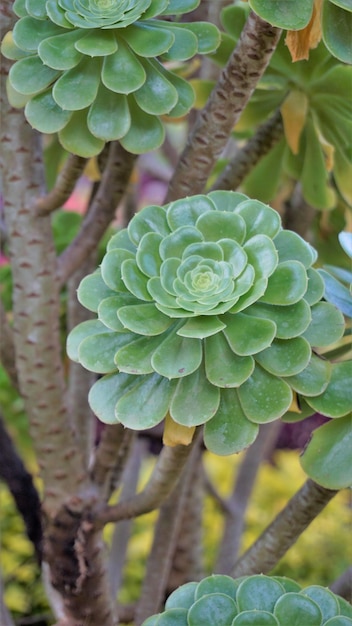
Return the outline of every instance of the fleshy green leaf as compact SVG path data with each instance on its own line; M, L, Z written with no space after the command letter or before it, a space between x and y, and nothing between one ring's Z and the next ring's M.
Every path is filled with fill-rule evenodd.
M168 22L167 28L174 36L174 42L167 52L162 55L162 59L165 61L171 61L175 60L177 61L191 59L198 51L198 43L197 38L190 29L188 24L173 24L172 22Z
M261 575L253 575L244 580L239 586L236 595L237 604L240 611L251 610L257 609L263 611L273 612L274 607L277 601L284 593L284 589L279 582L269 577Z
M235 210L235 213L241 216L245 220L247 227L246 239L249 239L257 234L266 235L270 238L274 238L281 228L281 220L279 214L272 208L256 200L246 200L238 205Z
M133 253L125 249L120 249L116 248L109 251L104 257L101 266L102 277L107 286L111 289L118 292L126 292L126 288L121 275L121 267L123 262L129 259L133 259Z
M194 582L188 582L183 585L172 592L167 599L165 605L165 609L178 608L183 608L187 609L191 607L194 601L195 591L198 587L198 583Z
M128 132L131 123L131 119L126 97L125 95L116 93L109 90L102 84L100 84L97 96L90 108L87 120L88 127L93 135L107 141L117 140L124 136Z
M128 226L128 233L131 240L136 246L138 245L144 235L151 232L155 232L164 237L170 233L170 229L167 222L165 209L159 206L151 206L144 208L142 212L137 214L133 217Z
M129 96L128 103L132 120L130 129L120 141L125 150L134 154L140 154L154 150L160 147L164 140L165 134L165 130L159 118L144 112L137 104L133 96Z
M109 328L116 331L116 332L120 332L124 330L124 328L117 316L117 310L123 306L134 304L136 300L134 296L126 293L127 294L123 294L115 295L106 298L101 301L98 307L98 316L101 321Z
M167 220L171 230L175 230L182 226L195 226L198 219L202 214L214 210L215 206L209 198L203 195L196 195L189 198L186 198L172 202L167 209Z
M291 305L296 303L303 297L308 285L308 281L306 271L303 265L297 261L284 262L279 264L269 279L267 288L260 301L266 303L277 305Z
M224 238L228 238L233 239L239 243L243 243L246 233L246 223L237 213L224 212L219 213L211 212L206 212L199 217L196 223L197 229L203 234L205 241L214 242Z
M104 146L104 141L92 135L87 126L87 114L88 110L74 112L66 126L59 132L59 140L63 147L68 151L83 157L88 158L99 154Z
M311 321L311 316L310 307L304 299L298 302L289 306L279 306L266 304L259 302L252 305L250 309L246 310L246 314L260 317L266 320L270 320L276 324L276 337L282 339L289 339L301 335L307 328Z
M188 376L179 379L174 396L171 403L170 410L170 414L175 421L185 426L195 426L206 422L214 416L219 406L220 398L220 392L218 388L210 384L205 375L203 367L200 367L193 373Z
M209 54L215 51L218 46L220 42L220 33L217 27L209 22L190 22L186 24L180 24L182 28L191 31L196 36L198 45L198 54Z
M257 278L262 277L268 278L274 271L278 263L278 256L274 244L270 238L264 235L256 235L247 241L243 248L248 257L248 262L254 267Z
M214 626L215 623L218 626L228 626L236 615L237 614L236 605L233 599L226 595L221 593L213 593L202 597L193 604L188 613L188 622L189 626L198 626L202 623L202 626Z
M276 618L273 614L266 611L258 610L254 610L244 611L237 615L233 621L231 626L280 626Z
M138 334L154 336L163 333L174 321L156 309L155 304L147 304L143 304L123 307L118 311L118 316L124 327Z
M74 46L79 39L80 35L76 30L73 31L68 31L52 37L47 38L41 42L38 48L38 53L44 64L54 69L63 70L67 70L76 66L82 58L82 53Z
M316 397L307 397L306 399L309 405L316 411L330 417L340 417L345 415L352 410L352 397L351 390L352 368L352 360L332 364L331 378L326 388L322 394Z
M99 333L105 333L109 332L105 325L101 321L97 320L88 320L79 324L74 328L71 331L68 336L66 350L67 348L67 353L70 359L76 362L79 362L79 346L84 339L92 335L96 335Z
M84 57L76 66L67 71L58 79L53 88L53 96L58 105L65 110L80 110L89 106L95 99L97 94L100 81L101 62L99 58L92 59Z
M178 378L189 375L196 370L200 366L202 359L202 345L200 339L182 337L176 333L172 333L165 339L155 351L152 358L152 365L155 371L169 379Z
M167 610L163 613L161 615L158 619L157 624L159 626L188 626L187 616L188 612L186 609L176 608Z
M352 299L350 291L330 274L322 268L319 273L323 280L325 284L325 298L339 309L345 315L352 317Z
M230 597L235 600L236 596L236 591L238 587L237 581L229 576L225 575L218 574L214 574L202 579L197 586L195 592L194 596L194 600L198 600L202 597L214 593L222 593Z
M212 384L222 388L229 387L238 387L250 376L254 368L254 361L252 357L248 356L239 356L232 351L223 333L218 333L205 339L205 363L206 375L208 379Z
M123 36L132 50L139 56L144 57L156 57L168 51L172 45L175 38L172 32L167 27L167 23L160 22L160 24L152 22L137 22L123 32Z
M282 229L274 239L274 243L279 255L280 262L286 261L299 260L307 270L316 260L317 254L310 244L307 242L295 232Z
M287 377L286 380L295 391L305 396L316 396L322 393L326 388L330 379L331 369L331 365L328 361L318 357L313 352L310 362L304 370L296 375Z
M222 389L219 408L214 417L205 424L204 437L205 446L213 453L221 456L233 454L237 453L246 448L254 442L257 436L259 430L259 426L248 420L242 409L238 399L238 395L236 389Z
M136 377L121 373L115 373L110 375L106 375L99 379L91 388L88 397L89 404L92 410L101 421L108 424L114 424L118 422L115 413L115 409L118 399L136 383Z
M256 423L264 423L272 421L282 416L290 407L292 400L292 392L288 384L282 380L265 371L260 366L256 365L253 373L250 377L238 390L239 397L242 408L247 418Z
M83 278L78 288L77 295L79 302L90 311L97 312L99 304L102 300L116 294L110 289L103 280L101 275L101 271L98 269L93 273Z
M253 11L259 15L264 20L277 27L289 30L301 30L307 25L311 17L313 8L313 0L296 0L293 2L287 2L287 0L249 0L249 4ZM307 622L306 626L310 626Z
M237 354L243 356L254 354L261 351L270 346L276 334L276 326L274 322L269 319L265 319L253 317L240 313L234 315L228 314L223 317L226 327L224 333L233 351Z
M203 339L217 333L225 328L225 324L216 316L199 316L194 318L189 319L177 332L177 334L183 337L191 337Z
M61 109L54 100L50 89L49 90L39 94L33 98L26 104L25 111L26 118L32 127L41 132L49 134L58 132L64 128L69 121L72 115L71 111Z
M290 592L279 598L273 611L281 626L302 626L303 624L306 626L321 626L322 622L322 614L317 603L311 599L300 594L301 593Z
M302 337L285 340L275 339L271 346L256 355L256 361L265 369L274 375L283 377L296 375L306 368L310 360L311 354L311 348L307 340Z
M155 336L147 336L145 337L135 336L139 338L118 350L118 351L115 357L115 362L120 371L136 375L140 375L153 373L154 370L151 361L154 351L159 347L161 339L159 335Z
M146 275L140 270L137 264L135 259L128 259L122 262L121 269L121 275L124 283L128 291L130 291L134 296L140 300L148 301L152 300L147 288L147 283L148 279Z
M312 268L307 269L308 283L308 287L306 292L304 295L304 300L310 305L317 303L323 297L324 293L324 282L318 271Z
M118 50L113 54L105 57L101 75L101 79L104 85L112 91L123 94L128 94L140 88L144 83L146 79L145 71L142 65L136 56L124 42L125 41L118 39Z
M62 29L48 20L38 20L32 17L27 16L16 22L13 31L13 38L16 45L20 48L26 51L36 51L41 41L47 38L64 32Z
M142 63L146 73L146 82L135 92L135 98L137 103L142 110L153 115L160 115L168 113L173 109L177 102L178 98L178 94L176 89L158 69L157 63L145 59Z
M118 47L114 32L107 30L93 30L85 35L76 42L76 49L82 53L91 57L100 56L107 56L112 54L117 51Z
M339 606L335 594L328 589L317 585L312 585L307 587L301 591L301 594L309 597L315 601L318 605L322 613L324 623L331 617L333 617L339 614Z
M303 335L309 342L312 346L319 347L327 346L338 340L343 336L345 325L343 317L340 311L332 304L328 302L319 302L311 307L312 319L310 324L304 332Z
M175 381L170 381L159 375L154 373L143 377L136 377L136 384L120 398L116 406L116 418L127 427L138 430L150 428L158 424L165 416L168 410L171 398L175 388Z
M326 46L333 56L337 57L341 62L352 64L352 43L351 39L352 25L352 19L351 8L348 11L335 3L329 2L325 2L323 6L322 23L323 39Z
M119 348L131 341L131 335L128 333L115 333L106 327L105 333L101 333L89 336L81 342L78 349L79 361L84 367L90 371L98 373L110 373L116 370L114 359L115 354Z
M31 56L19 60L10 68L9 77L10 82L14 89L20 93L26 95L35 94L45 89L56 79L60 72L44 65L38 56Z

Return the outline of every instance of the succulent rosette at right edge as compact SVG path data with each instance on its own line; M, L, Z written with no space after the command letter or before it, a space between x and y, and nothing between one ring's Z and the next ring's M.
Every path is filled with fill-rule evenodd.
M97 319L85 321L72 330L68 340L68 355L89 370L103 375L93 386L89 395L90 405L98 417L106 423L121 423L129 428L139 430L155 426L167 416L169 427L192 429L204 423L204 444L215 454L231 454L245 448L255 440L260 425L292 414L300 419L318 411L329 417L342 417L352 408L347 382L351 375L351 362L330 363L320 352L343 337L345 326L343 315L334 305L323 300L324 283L317 269L312 268L318 257L313 247L297 234L282 228L280 215L269 206L237 192L215 191L175 201L165 206L148 206L134 216L128 227L111 238L100 268L81 282L77 296L84 306L97 314Z

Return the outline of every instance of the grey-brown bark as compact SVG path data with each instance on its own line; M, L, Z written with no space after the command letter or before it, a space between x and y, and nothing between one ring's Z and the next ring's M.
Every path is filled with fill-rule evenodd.
M213 167L225 146L231 131L234 126L268 64L281 35L281 30L268 24L251 11L237 45L222 73L204 109L199 113L198 117L170 183L166 201L170 201L189 195L202 192Z
M231 573L235 577L260 573L268 573L272 569L308 526L338 492L327 489L308 479L302 487L292 498L287 505L256 541L241 557L235 565Z

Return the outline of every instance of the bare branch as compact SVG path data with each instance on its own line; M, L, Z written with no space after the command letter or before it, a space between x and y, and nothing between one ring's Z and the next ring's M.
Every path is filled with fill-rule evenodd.
M132 444L135 436L135 432L122 426L121 424L107 425L103 431L95 456L93 465L90 472L93 483L98 487L104 500L107 501L121 478L125 465L127 459L130 453Z
M70 154L58 176L53 189L47 194L39 198L35 205L35 209L39 215L46 215L54 211L63 205L68 200L72 193L76 183L83 172L87 159L81 157L76 155Z
M326 489L309 478L302 487L291 499L286 506L266 529L258 539L240 558L231 573L232 576L237 577L259 573L268 573L296 541L302 533L339 491Z
M174 447L164 446L159 456L151 477L144 490L131 499L121 502L114 506L108 506L97 513L97 525L104 525L110 522L115 522L120 520L138 516L149 512L159 507L165 500L172 491L179 480L182 470L185 465L197 439L195 434L192 444L188 446L178 445Z
M284 130L280 111L278 109L272 117L259 126L256 132L236 154L229 162L213 185L212 190L220 189L227 190L233 190L237 189L247 175L254 167L279 141L283 136Z
M169 202L178 198L202 192L216 160L220 155L226 144L230 133L267 66L279 40L281 34L281 30L268 24L251 11L237 45L221 75L204 109L200 112L170 184L169 191L165 201Z
M265 424L261 426L258 436L254 443L246 451L238 471L236 480L233 492L228 501L228 508L231 512L227 514L216 566L216 572L223 574L230 574L236 562L245 521L245 515L250 497L254 486L258 471L263 460L272 449L273 445L277 439L278 431L282 424L278 420L269 424Z
M158 611L164 599L177 541L181 528L182 519L186 502L187 493L191 479L199 460L199 445L201 440L199 431L198 436L194 438L194 443L186 464L183 467L180 480L175 487L169 494L167 500L162 504L155 530L153 544L148 560L140 600L137 607L135 618L135 625L140 626L147 617Z
M120 588L122 581L123 568L125 563L129 537L130 537L133 520L129 519L120 522L115 525L114 532L112 538L108 564L108 573L110 584L112 600L114 600ZM122 486L120 502L135 495L137 488L142 462L145 456L147 450L148 442L144 437L136 439L122 476ZM119 618L121 622L121 615L119 611Z
M61 255L58 260L57 274L60 285L65 284L70 275L77 270L84 261L96 248L101 238L114 217L117 206L125 191L137 156L124 150L118 142L111 142L106 165L103 172L101 183L90 208L84 219L80 230L77 236Z
M352 603L352 566L344 571L338 579L333 582L330 586L330 590L344 598L349 602Z

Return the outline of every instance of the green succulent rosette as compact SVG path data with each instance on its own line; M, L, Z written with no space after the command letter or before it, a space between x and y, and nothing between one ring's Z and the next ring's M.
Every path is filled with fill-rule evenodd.
M78 298L85 307L97 313L98 319L83 322L72 331L68 339L68 355L90 370L105 375L92 386L89 397L92 409L102 421L109 423L119 422L132 429L144 429L157 425L167 414L171 422L186 429L205 423L205 445L218 454L229 454L247 447L256 437L260 423L270 422L284 415L290 409L295 393L302 394L308 403L328 389L332 366L313 352L312 347L324 346L339 339L345 330L343 317L333 304L321 301L324 291L324 282L312 265L317 258L314 249L295 233L283 230L279 214L267 205L236 192L215 191L205 195L199 195L176 201L166 206L148 206L135 215L127 228L113 235L99 270L83 279L78 290ZM349 397L341 399L336 417L347 413ZM326 401L327 409L334 412L335 400L329 396Z
M2 46L3 55L16 61L10 71L8 85L8 97L13 106L25 106L25 114L31 126L44 133L58 133L60 142L68 151L86 157L99 153L106 141L119 140L126 150L139 154L159 147L164 137L164 128L159 116L179 117L187 113L193 104L194 94L190 85L165 65L187 60L196 54L211 53L219 44L219 33L215 26L206 22L168 21L171 15L178 17L192 10L199 4L199 0L59 0L16 0L13 8L19 19L13 30L5 36Z
M311 585L302 589L295 580L282 576L253 575L235 579L225 575L212 575L198 582L189 582L176 589L167 599L164 611L145 620L142 626L212 626L277 626L303 625L308 626L352 626L352 608L348 602L328 589L318 585Z

